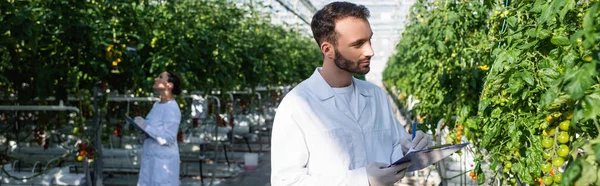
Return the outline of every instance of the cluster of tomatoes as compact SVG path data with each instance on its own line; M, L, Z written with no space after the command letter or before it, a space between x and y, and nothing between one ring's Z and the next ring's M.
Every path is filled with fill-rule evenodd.
M546 123L541 124L542 131L542 147L544 148L543 157L546 162L541 166L541 170L543 173L543 177L536 180L541 184L539 185L550 185L554 183L559 183L562 179L562 173L558 171L558 168L564 166L565 161L568 157L570 150L569 145L570 137L569 131L572 117L572 113L565 116L559 113L554 113L549 115L545 119Z
M44 140L45 132L42 130L36 127L34 130L34 140L39 144L37 145L42 145Z
M84 158L84 156L87 156L89 160L94 158L94 149L92 146L88 146L83 143L77 143L78 151L76 159L78 161L82 161Z
M457 144L461 142L462 137L464 130L464 126L459 124L457 124L457 125L453 131L446 137L446 143L448 143Z
M38 144L39 145L43 145L44 150L45 149L48 149L50 144L50 139L48 138L46 138L45 132L42 130L38 128L35 128L34 131L34 139Z
M476 172L472 171L470 173L470 177L474 180L478 180L478 177L476 176L478 176Z

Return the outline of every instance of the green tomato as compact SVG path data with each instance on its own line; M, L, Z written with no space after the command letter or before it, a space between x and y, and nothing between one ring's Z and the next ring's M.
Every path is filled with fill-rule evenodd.
M568 133L563 131L564 132L560 132L560 133L557 140L559 141L557 142L563 143L567 143L569 140L569 135Z
M560 173L556 173L554 177L554 182L559 183L561 182L562 178L562 173L558 172Z
M555 136L554 135L556 132L555 128L548 128L550 129L546 129L546 131L547 135L551 136Z
M552 164L550 163L546 163L542 165L541 170L544 172L549 172L552 168Z
M542 178L544 184L547 185L551 185L553 182L553 178L550 176L544 176L543 179Z
M544 151L543 154L542 153L544 159L548 159L553 155L549 152Z
M544 122L540 124L540 128L543 130L544 130L548 127L548 123ZM545 132L544 134L546 134Z
M552 165L557 166L555 167L560 167L564 165L564 158L562 157L557 157L552 160Z
M506 162L505 167L509 169L512 167L512 163L510 162Z
M558 151L557 152L558 156L563 157L567 157L569 152L569 147L567 145L561 144Z
M545 148L549 148L553 146L554 142L551 138L544 138L542 141L542 146Z
M564 131L567 131L569 128L570 122L572 121L568 120L564 120L566 121L562 121L559 125L559 128Z

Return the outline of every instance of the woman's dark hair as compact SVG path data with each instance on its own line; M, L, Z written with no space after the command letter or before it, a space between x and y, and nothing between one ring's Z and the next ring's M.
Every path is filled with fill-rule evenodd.
M176 73L172 72L167 72L168 76L168 82L172 83L173 85L172 93L175 95L177 95L181 94L181 90L182 91L180 86L181 82L180 78Z

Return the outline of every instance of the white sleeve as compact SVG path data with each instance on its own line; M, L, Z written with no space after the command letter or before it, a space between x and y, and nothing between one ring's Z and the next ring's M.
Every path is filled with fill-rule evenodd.
M369 185L365 167L358 168L353 170L347 170L346 176L336 177L327 177L316 175L308 175L307 164L310 158L310 153L305 140L305 135L303 130L293 118L289 107L294 107L298 109L298 104L290 104L284 100L279 107L274 120L272 135L271 154L271 185L276 186L301 185L311 186L318 185L351 185L364 186Z

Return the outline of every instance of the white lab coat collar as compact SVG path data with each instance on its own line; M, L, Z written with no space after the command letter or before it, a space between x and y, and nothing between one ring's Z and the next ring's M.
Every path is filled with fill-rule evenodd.
M307 81L308 85L307 87L308 91L312 92L322 101L326 101L331 98L335 96L335 93L332 87L326 82L322 76L319 71L320 71L322 67L317 67L313 74ZM343 111L346 116L357 122L360 121L363 112L367 105L371 102L369 98L371 97L371 93L366 90L368 89L363 86L366 86L364 82L353 77L352 80L355 87L355 91L359 93L358 100L358 115L356 118L352 115ZM335 104L335 101L331 101Z
M312 85L307 87L309 91L313 92L322 101L324 101L336 95L333 89L324 79L320 73L319 71L320 71L322 67L317 67L316 69L309 79L307 79L309 85ZM363 86L363 82L353 77L352 79L353 83L356 88L355 90L359 92L359 93L363 98L366 97L370 97L371 95ZM365 105L363 101L362 105L359 98L359 104L361 107Z

